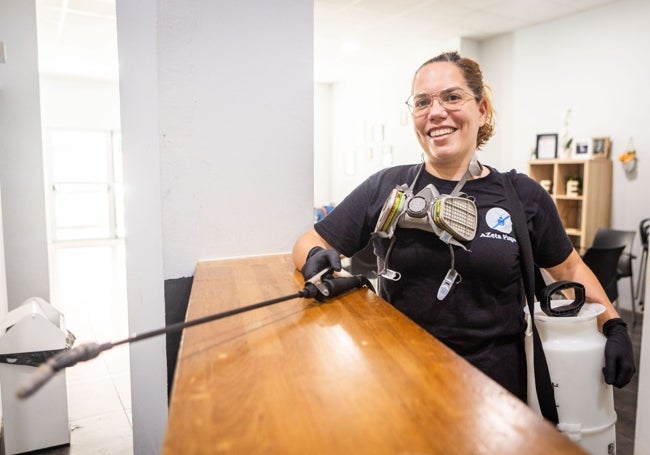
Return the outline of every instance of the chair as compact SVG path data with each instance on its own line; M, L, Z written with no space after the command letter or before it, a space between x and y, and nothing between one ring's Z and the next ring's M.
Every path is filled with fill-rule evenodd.
M617 230L605 228L599 228L596 233L591 247L604 248L609 248L619 246L624 246L624 249L619 260L618 269L618 276L617 281L626 278L630 278L630 296L632 303L633 320L636 321L635 316L635 297L632 260L636 258L632 253L633 244L635 235L635 231Z
M617 285L618 275L618 266L620 258L625 247L621 246L610 248L600 248L591 246L587 249L582 258L585 263L592 271L604 289L610 301L614 302L618 297L618 289Z
M642 247L642 253L640 261L638 282L636 288L635 299L639 298L639 308L643 309L644 302L645 286L646 273L648 256L648 238L650 227L650 218L645 218L640 222L639 227L640 238Z

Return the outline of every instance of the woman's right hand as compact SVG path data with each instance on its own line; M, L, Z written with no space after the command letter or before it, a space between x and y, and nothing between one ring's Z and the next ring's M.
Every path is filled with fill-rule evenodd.
M315 275L326 268L330 268L336 271L341 271L341 266L340 255L335 249L326 249L320 246L313 246L307 255L307 259L301 270L301 272L305 280L308 280Z

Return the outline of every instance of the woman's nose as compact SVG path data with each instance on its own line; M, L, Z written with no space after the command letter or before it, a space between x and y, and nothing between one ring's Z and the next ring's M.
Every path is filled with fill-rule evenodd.
M437 97L434 97L428 109L428 118L437 118L446 116L447 111L442 105Z

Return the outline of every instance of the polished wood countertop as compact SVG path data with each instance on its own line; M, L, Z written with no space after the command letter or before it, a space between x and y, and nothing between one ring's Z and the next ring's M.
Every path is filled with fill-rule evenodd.
M309 299L296 298L184 330L170 403L168 423L163 454L393 454L582 454L586 453L522 403L365 287L322 303ZM197 263L187 315L188 320L296 293L303 287L303 278L295 269L288 254Z

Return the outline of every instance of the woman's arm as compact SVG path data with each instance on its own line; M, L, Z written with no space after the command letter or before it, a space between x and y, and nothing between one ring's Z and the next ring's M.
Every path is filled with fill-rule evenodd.
M301 270L306 261L307 255L312 248L319 246L325 249L329 249L332 248L317 232L313 227L310 229L297 239L293 247L292 254L292 258L295 265L298 270Z
M620 388L627 385L636 372L636 368L634 364L633 347L624 321L620 317L597 279L575 250L573 250L567 259L557 266L547 269L550 276L557 280L566 280L581 283L585 286L586 301L601 303L605 308L605 312L598 316L598 324L599 328L607 338L604 354L605 358L605 364L603 371L605 382Z

